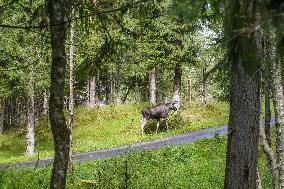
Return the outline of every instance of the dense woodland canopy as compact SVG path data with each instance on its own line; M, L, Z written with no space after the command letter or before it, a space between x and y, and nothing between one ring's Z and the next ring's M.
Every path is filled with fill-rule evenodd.
M129 104L148 103L154 105L177 100L179 107L199 100L206 109L210 101L222 101L230 104L230 110L224 188L259 188L259 174L257 169L259 137L266 153L271 172L274 188L284 188L284 125L283 57L284 39L283 19L284 3L280 0L226 0L222 1L210 0L191 1L179 0L130 0L118 1L110 0L76 1L51 0L47 1L0 0L0 133L4 134L20 126L25 124L27 141L26 156L35 155L35 129L42 119L48 119L53 134L55 156L50 184L50 188L65 188L68 161L72 168L72 130L74 109L83 106L96 110L104 106L117 106L121 104ZM276 143L270 137L271 108L274 108L276 123ZM265 117L265 129L262 124L262 117ZM261 103L265 108L261 113ZM69 112L69 120L64 112ZM272 147L275 143L276 151Z

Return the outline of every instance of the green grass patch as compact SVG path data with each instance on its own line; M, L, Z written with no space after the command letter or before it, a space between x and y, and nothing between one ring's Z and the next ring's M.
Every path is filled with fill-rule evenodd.
M200 140L194 143L172 147L168 147L152 151L146 151L134 152L126 155L92 161L84 162L75 164L75 172L73 176L68 174L67 188L105 188L107 189L118 188L172 188L213 189L218 189L223 188L226 153L226 137L214 137L216 138ZM47 167L34 169L35 168L14 169L0 170L0 188L6 189L11 188L49 188L49 183L51 168ZM265 159L261 156L259 163L261 174L263 188L267 189L271 188L271 180L269 172L266 167Z
M141 109L147 106L147 104L127 104L116 106L110 105L103 107L94 109L90 109L82 106L77 108L76 107L73 134L74 148L75 153L80 152L91 151L148 140L159 138L181 133L188 131L215 126L227 123L228 117L228 105L224 103L211 102L207 108L196 102L191 104L184 104L181 108L180 112L176 113L171 112L169 123L170 131L166 132L162 121L158 135L155 135L156 121L150 121L145 128L146 135L141 136L140 131ZM46 118L43 118L36 127L36 155L29 158L25 156L26 144L26 130L24 125L16 129L12 129L4 133L0 138L0 163L7 163L35 159L39 156L41 158L53 156L53 141L51 131Z

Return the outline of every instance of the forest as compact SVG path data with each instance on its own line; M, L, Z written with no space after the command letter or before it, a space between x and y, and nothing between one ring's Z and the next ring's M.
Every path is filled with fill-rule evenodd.
M145 188L242 189L284 189L284 0L125 0L76 0L72 1L56 0L0 0L0 189L16 189L113 188Z

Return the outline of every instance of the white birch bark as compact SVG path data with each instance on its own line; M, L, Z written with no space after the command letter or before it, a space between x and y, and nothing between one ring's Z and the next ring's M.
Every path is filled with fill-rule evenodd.
M150 103L153 105L157 104L156 103L156 93L157 89L156 84L156 70L154 67L151 71L150 69L149 75L150 81Z
M28 117L27 132L27 136L26 134L27 140L27 144L26 155L28 156L32 156L34 155L35 137L34 129L35 121L35 100L34 87L35 83L34 74L34 67L32 67L30 79L30 86L28 98Z
M97 93L96 88L97 90L96 83L96 76L93 76L89 81L89 107L92 108L96 107L97 106L96 97L97 96L96 91Z
M72 174L74 170L73 155L73 143L72 136L73 124L74 106L74 49L75 35L75 31L76 23L74 19L75 17L75 9L73 5L72 6L72 11L71 13L73 21L71 22L70 31L70 42L69 61L69 68L70 66L69 75L69 121L70 139L70 147L69 156L70 170Z

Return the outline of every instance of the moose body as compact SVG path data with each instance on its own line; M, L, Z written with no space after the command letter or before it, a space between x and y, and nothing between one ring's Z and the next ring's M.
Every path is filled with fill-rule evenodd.
M141 112L143 117L142 116L141 125L141 133L144 134L144 127L150 119L156 119L157 121L156 134L158 131L160 120L161 118L165 119L165 123L168 131L168 115L170 110L172 110L176 111L177 109L176 104L177 106L177 101L175 101L173 102L161 104L156 106L143 109L142 110Z

